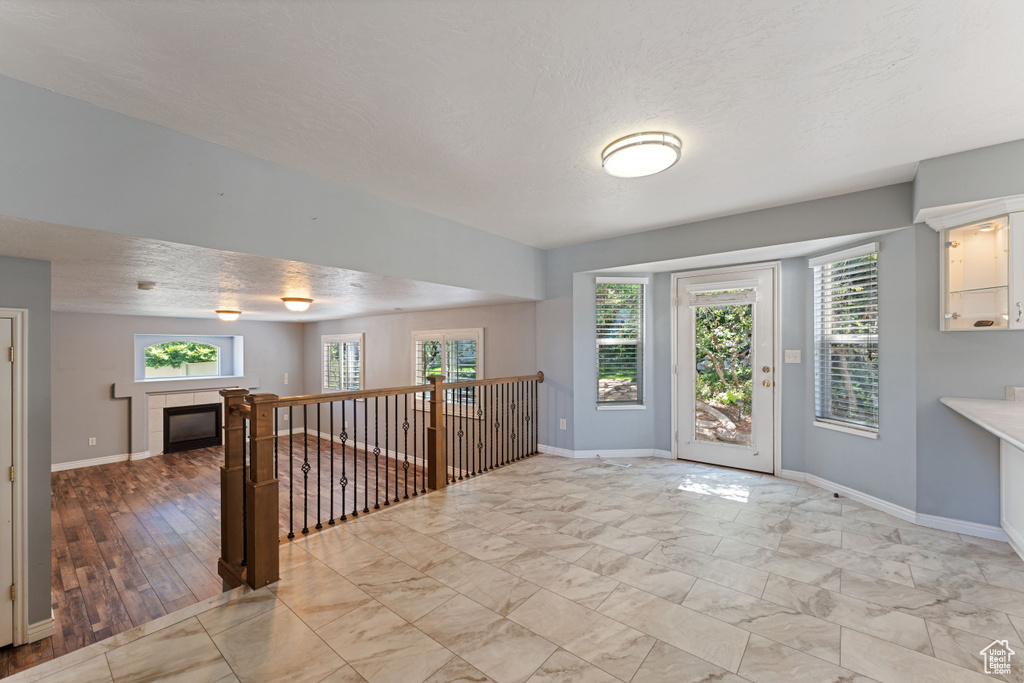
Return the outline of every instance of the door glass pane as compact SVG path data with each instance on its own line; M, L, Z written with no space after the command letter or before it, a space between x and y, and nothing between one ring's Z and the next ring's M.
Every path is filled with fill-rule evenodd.
M698 441L726 443L748 446L752 444L751 432L752 384L752 346L753 304L718 306L694 306L695 320L695 436Z

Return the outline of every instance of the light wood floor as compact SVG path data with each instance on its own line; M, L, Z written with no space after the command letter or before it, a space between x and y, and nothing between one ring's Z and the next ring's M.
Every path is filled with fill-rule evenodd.
M152 457L148 459L63 471L52 474L52 601L56 635L28 646L0 648L0 677L10 675L129 629L219 593L223 585L216 573L220 533L219 468L223 461L223 448L217 447ZM357 465L349 448L345 471L350 481L344 506L336 493L334 516L370 508L396 498L396 471L398 498L405 500L405 471L392 459L380 458L381 472L377 477L372 454L359 453ZM297 536L302 537L303 519L301 464L308 455L312 466L309 482L308 529L315 532L317 501L316 437L309 437L306 445L299 436L292 440L292 459L284 438L280 452L281 534L289 533L288 485L290 468L296 477L292 516ZM330 444L321 440L320 518L325 528L330 517ZM410 466L408 494L412 496L414 477L419 484L423 472ZM333 482L342 474L340 454L336 449ZM359 502L353 503L352 479L358 474ZM364 480L369 483L369 495L363 502Z

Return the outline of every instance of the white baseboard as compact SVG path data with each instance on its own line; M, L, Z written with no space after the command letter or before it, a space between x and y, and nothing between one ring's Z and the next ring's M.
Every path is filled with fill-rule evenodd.
M798 482L806 482L806 475L805 473L792 470L787 470L783 469L776 475L777 477Z
M55 623L52 616L42 621L33 624L29 624L26 633L26 643L32 643L55 635Z
M656 457L673 460L672 451L656 449L615 449L593 450L569 450L541 444L538 449L543 453L564 457L580 459L593 458L604 458L608 459L620 458Z
M842 485L808 473L804 475L807 483L830 492L837 493L845 497L896 517L911 523L916 523L917 513L912 510Z
M127 461L131 458L129 454L117 454L95 458L62 463L51 463L51 472L56 472L80 468Z
M133 461L146 459L152 457L151 452L147 450L137 453L133 453L129 455L129 460Z
M546 445L542 444L538 444L538 449L541 453L563 457L572 458L576 457L574 451Z
M278 430L277 434L280 438L280 436L287 436L290 434L301 434L307 431L301 427L297 427L297 428Z
M815 475L789 471L783 471L788 475L783 478L798 480L801 475L805 482L828 491L839 494L850 499L903 520L920 526L994 540L1007 542L1012 538L1000 527L933 515L923 514L822 478ZM1019 544L1024 546L1024 537Z
M918 513L916 517L916 524L930 528L964 534L994 540L1007 542L1011 540L1007 531L1000 527L937 516Z

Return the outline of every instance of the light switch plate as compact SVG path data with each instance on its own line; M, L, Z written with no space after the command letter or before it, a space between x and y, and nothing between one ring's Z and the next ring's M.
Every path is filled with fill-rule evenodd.
M801 363L801 350L788 350L788 349L784 351L784 362L788 364L791 363Z

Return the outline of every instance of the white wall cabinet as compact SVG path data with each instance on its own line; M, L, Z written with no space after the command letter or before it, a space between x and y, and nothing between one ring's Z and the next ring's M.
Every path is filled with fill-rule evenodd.
M980 331L1024 329L1024 212L1013 212L956 224L957 216L946 216L944 221L928 222L940 232L941 286L941 308L940 329L944 331Z

